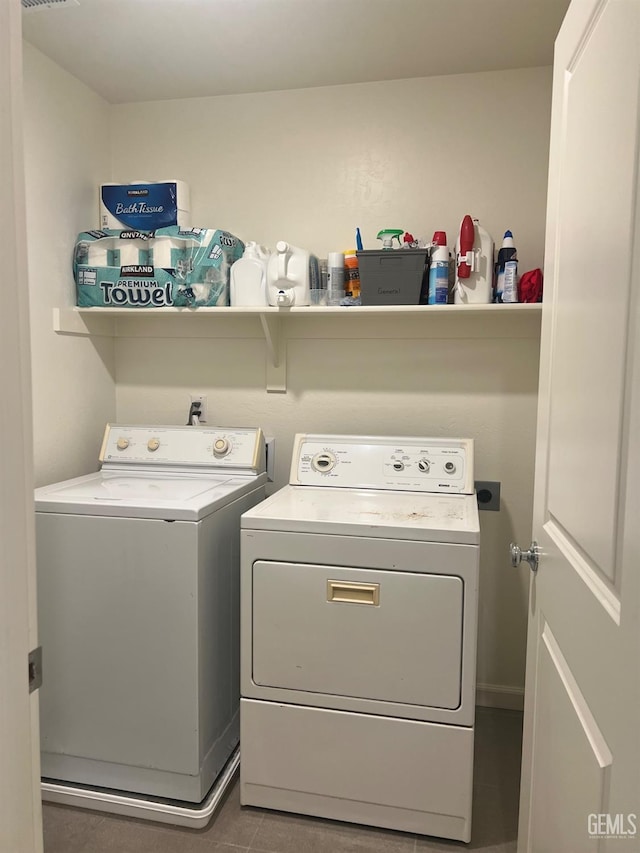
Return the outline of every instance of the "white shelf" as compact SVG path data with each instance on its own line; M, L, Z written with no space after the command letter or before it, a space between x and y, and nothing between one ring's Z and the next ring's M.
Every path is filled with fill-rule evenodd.
M433 305L348 306L310 306L285 308L273 307L209 307L190 308L188 307L136 308L76 307L56 309L61 315L75 314L83 316L138 317L179 316L227 316L231 315L250 316L260 315L277 316L298 316L308 314L315 315L350 316L420 314L503 314L529 312L540 313L542 306L540 302L535 304L503 304Z
M412 305L382 306L323 306L282 308L268 307L176 308L84 308L74 307L54 309L53 326L57 334L83 336L145 337L247 337L247 324L252 325L253 336L263 336L266 344L266 384L269 391L286 391L286 342L288 338L366 338L449 337L479 338L496 337L539 337L542 308L542 304L416 306Z

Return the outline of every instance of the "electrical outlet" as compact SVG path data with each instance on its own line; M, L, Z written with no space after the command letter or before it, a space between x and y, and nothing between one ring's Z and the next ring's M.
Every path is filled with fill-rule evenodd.
M207 423L207 398L205 395L195 394L190 394L190 404L199 403L200 405L199 411L200 415L199 417L200 423Z

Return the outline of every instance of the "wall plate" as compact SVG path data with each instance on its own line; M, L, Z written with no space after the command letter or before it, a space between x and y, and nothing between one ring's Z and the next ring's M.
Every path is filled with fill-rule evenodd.
M207 399L206 395L196 394L190 394L190 402L193 406L194 403L199 405L199 419L200 423L207 423Z

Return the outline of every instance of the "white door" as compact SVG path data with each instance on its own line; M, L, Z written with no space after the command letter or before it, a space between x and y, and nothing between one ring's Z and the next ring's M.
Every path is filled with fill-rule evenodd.
M573 0L556 43L552 119L533 536L541 548L539 571L531 577L519 853L580 853L640 850L640 607L640 196L639 190L640 0Z
M28 651L36 646L35 586L30 375L23 160L20 117L22 106L21 6L19 0L0 0L0 222L2 241L2 263L0 279L0 718L0 852L5 853L35 853L42 850L42 839L37 691L29 695L28 670Z

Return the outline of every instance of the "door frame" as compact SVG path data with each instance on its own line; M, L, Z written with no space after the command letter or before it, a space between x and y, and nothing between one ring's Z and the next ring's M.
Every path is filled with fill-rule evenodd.
M38 693L29 693L28 654L37 644L33 491L33 459L30 349L24 169L22 131L22 24L20 0L0 0L0 178L3 189L0 195L0 232L5 240L1 281L2 307L0 314L0 386L3 390L0 415L0 542L0 684L0 849L20 853L38 853L43 849L40 780Z

